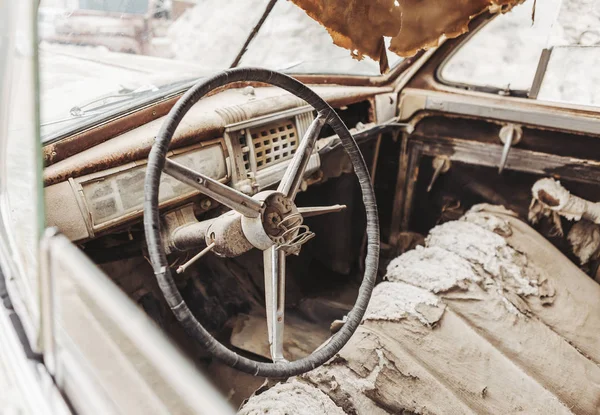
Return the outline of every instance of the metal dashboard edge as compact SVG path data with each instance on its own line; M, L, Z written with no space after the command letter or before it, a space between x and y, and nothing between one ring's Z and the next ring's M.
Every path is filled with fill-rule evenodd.
M567 112L568 110L549 105L550 103L530 101L524 102L513 98L503 101L497 97L463 96L444 92L419 90L410 88L402 92L399 105L401 120L408 120L420 111L436 111L469 116L540 126L546 128L569 131L581 134L600 135L600 113L596 116L578 113Z

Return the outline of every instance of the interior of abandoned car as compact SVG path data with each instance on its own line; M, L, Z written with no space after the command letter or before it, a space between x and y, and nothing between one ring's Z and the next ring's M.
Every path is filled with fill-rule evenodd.
M15 274L43 270L37 291L42 299L22 307L41 322L40 352L75 413L207 413L193 395L204 387L239 414L600 414L600 89L596 81L600 52L600 7L591 0L476 0L454 4L435 0L364 1L250 0L243 4L206 0L40 0L35 22L39 67L39 136L28 154L17 137L4 143L8 169L6 210L13 230ZM36 211L24 199L37 193L43 199ZM31 175L10 173L10 166L30 166ZM27 240L42 237L39 251Z

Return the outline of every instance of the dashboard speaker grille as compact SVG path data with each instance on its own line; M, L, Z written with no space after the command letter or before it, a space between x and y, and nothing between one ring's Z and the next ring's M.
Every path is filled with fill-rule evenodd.
M291 158L296 151L299 142L297 130L293 119L288 119L249 130L255 155L256 164L257 170L260 170L288 159Z

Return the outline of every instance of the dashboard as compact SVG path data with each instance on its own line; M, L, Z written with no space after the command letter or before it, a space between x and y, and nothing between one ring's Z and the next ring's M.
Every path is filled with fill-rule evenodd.
M225 183L247 194L254 194L279 182L302 137L315 117L312 109L309 105L226 125L222 137L169 151L168 157L187 167ZM49 226L56 226L73 241L82 241L90 239L109 230L140 218L143 213L144 191L144 181L146 170L146 159L101 171L77 177L46 187L47 219ZM161 209L177 206L200 194L197 190L163 173L161 177L159 202ZM305 175L310 175L320 168L319 154L315 152L311 157Z
M192 107L175 133L168 156L182 164L250 195L273 186L280 181L302 138L315 116L314 109L298 98L278 88L245 86L228 89L203 99ZM135 125L138 114L132 114L129 122L135 124L129 129L115 131L110 124L45 146L43 150L45 163L44 176L47 225L56 227L72 241L82 243L118 230L129 229L140 221L143 214L144 190L147 156L166 116L158 114L151 119ZM381 123L394 117L397 111L397 94L391 86L363 86L315 85L310 88L327 101L338 113L350 128L360 123ZM159 202L163 213L194 201L199 213L212 209L216 205L196 190L163 173L161 178ZM322 151L315 150L305 171L307 177L321 169ZM332 144L331 140L323 138L319 142Z

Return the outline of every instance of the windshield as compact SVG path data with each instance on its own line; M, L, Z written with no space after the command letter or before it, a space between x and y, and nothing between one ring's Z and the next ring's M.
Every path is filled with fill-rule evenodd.
M333 74L367 76L379 76L379 64L368 58L358 61L352 58L348 50L335 46L326 30L288 0L247 0L236 2L217 0L42 0L39 10L39 37L42 134L45 138L93 123L99 120L189 86L190 82L234 66L259 66L294 74ZM391 66L398 64L402 59L391 53L387 56Z

